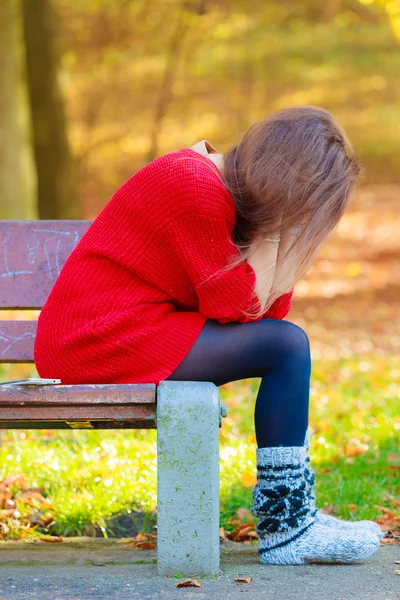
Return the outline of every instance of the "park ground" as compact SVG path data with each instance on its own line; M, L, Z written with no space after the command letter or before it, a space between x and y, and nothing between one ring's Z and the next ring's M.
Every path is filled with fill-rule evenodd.
M310 424L314 433L311 445L312 464L317 474L317 503L323 510L347 519L374 518L388 533L385 543L388 547L396 544L400 535L400 457L399 453L400 421L399 408L400 388L400 239L398 235L398 186L368 186L361 190L334 234L324 247L308 274L298 285L290 319L304 328L310 337L313 359ZM154 531L156 500L156 432L10 431L1 433L0 458L0 538L4 540L39 539L48 536L109 536L132 537L140 533L136 546L154 547L156 541ZM251 491L255 481L255 445L253 412L258 380L248 380L223 386L220 394L229 407L221 432L221 538L243 542L254 552L255 537L251 512ZM6 365L1 372L1 379L8 380L37 374L31 366ZM15 312L9 318L21 318L21 313Z

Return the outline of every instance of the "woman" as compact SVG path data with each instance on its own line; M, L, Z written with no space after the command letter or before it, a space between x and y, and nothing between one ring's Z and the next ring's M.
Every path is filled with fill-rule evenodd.
M307 430L311 362L308 339L303 329L283 320L289 310L294 285L310 263L316 249L340 219L360 177L360 168L349 141L328 111L309 106L281 110L254 124L222 157L206 142L161 156L138 171L113 196L75 248L63 268L39 317L34 359L40 376L59 378L64 383L159 383L162 379L211 381L218 385L250 377L262 377L255 408L258 482L253 491L261 563L300 564L310 561L351 563L370 557L379 546L380 528L373 522L345 523L317 511L313 492L314 474L309 464Z

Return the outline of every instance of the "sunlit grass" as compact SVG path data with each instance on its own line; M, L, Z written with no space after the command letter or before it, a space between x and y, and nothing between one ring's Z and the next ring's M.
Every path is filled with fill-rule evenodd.
M399 447L400 418L398 409L400 393L400 357L391 357L378 360L371 356L362 360L318 361L314 363L310 422L314 432L311 445L312 464L317 472L317 503L346 518L379 518L382 507L395 511L400 489L399 466L400 462ZM150 514L156 507L156 431L45 431L11 431L3 433L0 451L0 479L13 473L23 473L29 487L41 488L53 507L55 522L48 527L51 533L65 535L90 535L99 528L105 531L108 519L120 514L141 509ZM229 529L239 507L250 508L252 503L251 493L255 480L255 441L253 419L254 403L259 380L248 380L224 386L221 390L222 400L228 404L228 415L220 432L221 452L221 525ZM15 530L10 530L9 537L15 537Z

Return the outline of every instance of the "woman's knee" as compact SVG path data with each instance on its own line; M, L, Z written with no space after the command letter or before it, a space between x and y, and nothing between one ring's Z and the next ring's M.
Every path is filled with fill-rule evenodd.
M273 343L273 352L276 358L278 364L283 365L294 364L301 364L309 369L311 363L310 354L310 346L308 337L305 331L300 327L288 321L274 321L274 335L272 340L270 331L266 331L264 339L268 346L269 354L271 350L271 343Z

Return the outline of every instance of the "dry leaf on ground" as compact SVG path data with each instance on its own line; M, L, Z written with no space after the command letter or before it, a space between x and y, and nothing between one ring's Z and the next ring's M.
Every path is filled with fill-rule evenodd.
M196 580L185 580L187 581L183 581L176 584L176 587L180 588L183 587L201 587L201 584Z
M139 542L133 545L143 550L151 550L156 548L156 544L155 544L152 542L148 542L142 541L144 542Z
M252 578L250 577L237 577L239 578L234 578L234 581L238 583L246 583L246 584L251 582L252 580Z
M18 484L21 488L24 485L25 481L25 479L23 475L19 474L12 474L7 476L4 480L2 480L1 484L5 486L9 486Z
M156 544L154 542L157 536L154 534L143 534L139 533L134 537L126 538L122 538L116 542L119 544L126 544L127 546L131 546L136 547L143 550L151 550L156 548Z
M249 541L253 539L255 540L257 539L257 535L254 529L254 524L242 524L237 527L234 531L227 534L227 536L230 540L238 542L242 542Z

